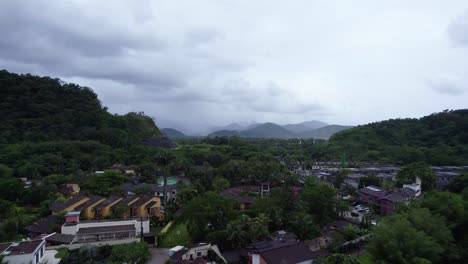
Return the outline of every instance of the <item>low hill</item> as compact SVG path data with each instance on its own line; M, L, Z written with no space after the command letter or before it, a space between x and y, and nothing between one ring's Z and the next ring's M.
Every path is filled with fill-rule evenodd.
M239 136L239 132L234 130L219 130L221 131L216 131L212 133L209 134L208 137L224 137Z
M139 143L145 138L162 135L152 119L142 113L129 113L125 115L115 115L108 112L106 107L103 107L96 94L89 88L67 83L50 77L41 77L28 74L22 75L12 73L2 70L0 74L0 105L1 112L0 119L0 144L8 144L27 141L32 142L67 140L94 140L115 147L123 147Z
M328 125L329 124L320 121L314 120L310 120L312 121L307 121L296 124L289 124L282 126L285 128L293 132L298 133L309 131L312 129L316 129L324 127Z
M290 138L295 136L293 132L290 131L279 125L272 123L266 123L257 126L253 128L241 131L239 134L240 137L257 138Z
M332 125L329 125L315 129L302 132L297 135L300 138L305 138L324 139L328 139L334 134L343 130L345 130L351 128L351 126Z
M186 135L182 132L178 130L171 128L162 128L161 131L163 134L170 138L184 138L189 137Z
M416 161L425 161L433 165L468 165L468 109L447 111L434 114L417 119L395 119L358 126L337 133L332 136L327 144L329 158L338 158L345 154L349 160L366 161L375 161L385 163L393 163L404 164Z

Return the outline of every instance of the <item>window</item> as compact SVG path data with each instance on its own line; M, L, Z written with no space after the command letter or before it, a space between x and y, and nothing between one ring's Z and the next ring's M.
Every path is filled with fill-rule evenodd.
M197 252L197 257L201 257L202 255L202 253L201 252Z

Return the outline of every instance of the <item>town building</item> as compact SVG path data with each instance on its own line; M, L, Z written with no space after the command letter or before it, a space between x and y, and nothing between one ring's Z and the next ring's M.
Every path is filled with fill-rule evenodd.
M181 246L173 247L175 248L170 249L171 254L171 263L175 264L204 263L208 263L209 259L215 257L219 258L222 262L227 263L227 262L221 253L217 245L213 245L205 243L198 243L190 248L186 248Z
M66 235L69 237L73 237L72 242L79 242L83 243L88 242L119 239L124 238L134 238L141 234L141 230L145 234L150 232L149 223L149 219L138 219L91 221L80 221L80 212L68 212L65 218L65 222L61 228L61 234Z
M249 264L281 264L285 263L292 264L309 264L313 262L314 254L310 250L303 242L297 241L281 241L277 240L275 241L263 241L252 244L245 248L247 252L247 260Z
M14 264L19 263L17 264L27 263L36 264L40 263L44 259L45 249L46 244L45 240L29 240L25 241L18 242L0 243L0 254L7 263Z
M269 195L270 191L270 187L268 183L264 183L260 185L245 185L229 188L221 192L222 196L230 197L237 201L238 204L236 205L238 209L243 210L248 209L251 205L256 197L261 197L265 195Z

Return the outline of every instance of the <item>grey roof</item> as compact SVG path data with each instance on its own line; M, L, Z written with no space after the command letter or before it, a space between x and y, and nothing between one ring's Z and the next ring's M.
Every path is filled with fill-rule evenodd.
M46 217L37 220L31 225L25 227L24 229L29 232L32 233L42 234L51 232L54 228L57 222L57 218L54 216L51 215Z
M373 186L368 186L359 190L359 193L361 193L372 196L379 197L383 196L385 193L385 189L379 188L381 187Z
M94 234L116 233L121 232L128 232L135 231L135 225L117 225L115 226L105 226L93 227L79 228L77 235Z
M260 254L267 263L272 264L293 264L303 262L314 258L314 254L310 250L304 243L295 241L266 241L257 243L251 245L251 252L255 253Z
M47 242L58 243L68 244L72 243L75 237L74 235L65 234L57 233L56 233L51 236L50 236L45 239Z

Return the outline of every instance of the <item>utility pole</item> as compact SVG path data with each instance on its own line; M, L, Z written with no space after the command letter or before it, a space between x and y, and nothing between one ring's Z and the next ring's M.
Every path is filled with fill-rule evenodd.
M141 241L139 242L143 242L144 241L143 230L143 217L141 217L140 220L140 231L141 231L140 235Z

